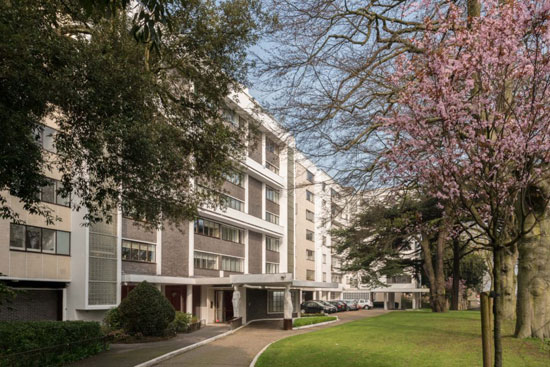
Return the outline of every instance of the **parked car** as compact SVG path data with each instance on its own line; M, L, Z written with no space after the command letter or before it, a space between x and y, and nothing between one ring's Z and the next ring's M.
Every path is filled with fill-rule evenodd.
M323 304L317 301L306 301L301 304L301 308L302 312L307 313L331 313L335 312L335 310L334 306L330 305L330 307Z
M327 302L331 304L336 307L338 312L346 311L347 309L346 305L342 302L336 301L329 301Z
M320 300L316 301L328 307L330 311L327 312L329 313L333 313L338 311L338 308L330 303L326 301L322 300Z
M348 307L348 310L355 311L359 309L358 306L358 305L355 301L351 300L343 300L343 302L345 302Z
M356 300L359 309L371 309L373 308L373 304L371 300L369 299L358 299L360 300Z

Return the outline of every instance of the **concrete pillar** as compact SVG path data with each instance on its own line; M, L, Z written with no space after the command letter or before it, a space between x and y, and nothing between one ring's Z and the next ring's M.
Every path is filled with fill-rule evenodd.
M388 293L386 292L384 292L384 310L388 310Z
M417 309L417 296L416 298L417 293L412 293L412 310Z
M188 313L192 314L193 312L193 292L192 285L187 285L186 288L186 313Z
M241 312L240 305L241 307L240 300L241 296L240 293L239 288L236 284L233 288L233 290L232 301L234 318L238 318L241 317Z

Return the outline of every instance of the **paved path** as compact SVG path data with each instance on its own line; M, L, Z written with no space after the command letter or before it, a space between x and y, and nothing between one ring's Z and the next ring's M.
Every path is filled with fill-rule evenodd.
M338 325L347 322L357 320L362 318L376 316L388 312L383 310L370 310L350 311L342 313L338 313L339 321L331 324L299 330L289 331L281 330L282 322L270 321L253 323L233 334L208 344L182 354L171 359L160 363L158 366L213 367L224 367L233 366L248 367L256 354L260 351L268 344L272 342L291 335L301 334L324 328Z
M123 344L112 344L110 350L97 355L75 363L70 366L76 367L132 367L167 353L218 335L229 330L229 326L225 325L216 325L214 326L208 326L192 333L186 334L181 334L171 339L163 341L147 343Z

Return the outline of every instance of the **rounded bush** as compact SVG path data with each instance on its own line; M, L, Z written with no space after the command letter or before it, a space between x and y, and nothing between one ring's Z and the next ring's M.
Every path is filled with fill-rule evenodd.
M171 304L156 287L144 281L131 291L118 307L118 311L121 325L124 330L131 335L140 334L144 336L162 336L170 323L174 320L175 315L175 311Z
M175 331L173 332L179 333L187 331L188 327L192 320L192 315L184 312L176 311L174 320L172 322L170 326Z
M120 317L120 314L118 308L111 308L106 314L104 318L104 323L108 328L110 330L118 330L122 328Z

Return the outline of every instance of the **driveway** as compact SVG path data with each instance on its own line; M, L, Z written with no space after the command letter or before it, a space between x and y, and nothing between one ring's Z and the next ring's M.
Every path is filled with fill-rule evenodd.
M287 331L282 330L282 321L262 321L253 323L233 334L193 350L187 352L168 360L162 362L157 366L214 367L222 367L235 366L248 367L255 356L259 352L268 344L288 336L301 334L328 327L334 326L364 318L376 316L389 312L382 310L376 309L372 310L349 311L342 313L338 313L339 321L331 324L299 330Z

